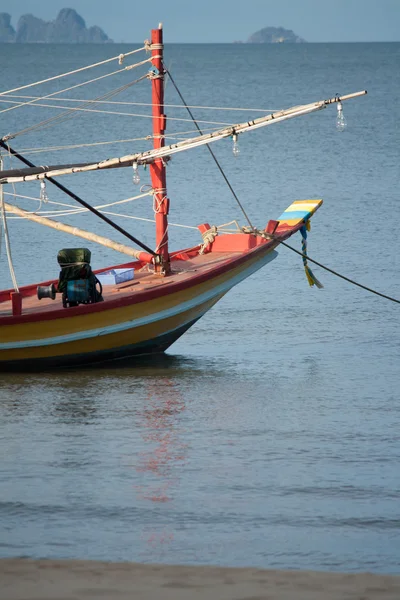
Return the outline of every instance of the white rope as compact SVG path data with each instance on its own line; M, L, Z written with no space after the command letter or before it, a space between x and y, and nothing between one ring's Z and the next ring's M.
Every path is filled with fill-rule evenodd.
M89 109L80 107L72 108L65 106L45 104L37 102L32 106L39 107L61 109L66 109L71 112L92 112L102 114L107 114L119 116L123 116L138 117L151 119L155 118L151 115L149 115L134 113L102 110L98 109ZM232 123L203 120L196 119L196 122L205 124L220 125L230 126ZM188 122L192 123L192 119L181 118L168 116L168 121ZM6 136L2 139L9 139L20 134L19 133ZM96 100L87 101L88 104L96 102ZM0 99L0 102L9 102ZM147 78L146 74L143 78ZM0 111L1 113L6 111ZM25 132L28 130L22 130Z
M114 140L89 143L75 144L66 145L62 146L52 146L37 148L36 147L30 148L23 148L19 149L19 153L23 153L25 155L42 153L51 151L53 152L80 148L114 144L123 143L130 143L140 141L147 141L152 140L153 136L149 134L148 136L136 138Z
M16 278L15 272L12 259L11 248L8 229L6 214L4 203L3 185L0 184L0 207L2 219L4 234L5 241L6 251L10 274L15 292L19 292L18 284ZM0 155L0 169L3 170L3 160Z
M155 219L146 218L134 216L135 215L129 215L118 213L107 211L101 211L105 213L104 214L135 220L147 222L151 223L155 223ZM174 227L194 230L198 231L198 227L196 226L182 225L184 224L175 223L168 221L168 227Z
M57 116L52 117L23 130L3 137L3 140L14 138L18 136L35 130L41 128L51 127L56 122L60 123L75 115L75 111L85 110L81 108L80 109L65 107L67 111ZM131 82L102 95L100 98L93 99L86 102L86 106L93 104L98 100L104 98L111 97L125 90L143 80L147 78L147 74L146 74ZM102 78L110 75L111 74L101 77ZM91 82L85 82L86 84ZM55 108L60 108L59 106Z
M155 219L134 216L110 211L106 211L102 210L101 213L112 216L117 217L151 223L155 223ZM189 229L198 231L198 227L169 222L168 221L168 226ZM63 211L55 212L52 216L67 216L71 214L69 211L64 213ZM8 216L7 219L26 219L26 217L16 216ZM82 212L90 212L85 209L82 209ZM52 215L47 214L48 217ZM44 214L42 211L40 214Z
M281 109L254 108L240 107L204 106L200 105L188 105L188 108L205 110L236 111L260 112L264 113L269 112L275 112ZM156 104L140 102L116 101L100 101L98 103L123 105L142 106L162 106L168 108L177 108L186 110L186 106L171 104ZM40 96L11 95L11 97L33 99L40 99ZM71 102L85 102L81 99L61 98L56 100Z
M18 151L26 156L37 154L42 154L48 152L55 152L88 147L94 147L98 146L128 143L143 141L150 141L154 138L151 134L143 137L124 139L97 142L89 143L73 144L61 146L35 147L20 148ZM172 133L168 135L159 136L166 140L170 139L173 140L182 140L187 139L183 136L190 134L197 133L197 130L193 129L191 130L187 130L180 132ZM209 131L214 131L214 128L202 128L203 133Z
M121 55L120 55L95 63L55 76L29 84L5 91L0 93L0 97L1 96L39 85L65 77L93 68L106 64L115 60L121 61L120 60ZM145 50L145 46L140 48L124 54L124 58L128 56L132 55L138 52Z
M85 208L72 208L69 210L51 210L41 211L40 208L30 213L51 216L64 216L89 212L89 209ZM97 210L138 200L147 196L153 195L153 190L151 189L146 192L135 196L109 203L95 206ZM5 195L38 201L38 199L30 196L24 196L17 194L13 194L5 192ZM73 206L71 204L63 203L49 200L46 204L52 204L67 207ZM8 217L19 219L26 217Z
M168 241L168 236L169 224L168 224L166 229L160 242L155 249L155 253L159 253L160 249L167 245Z
M16 197L23 199L27 199L36 201L40 200L36 197L19 194L15 193L17 192L12 193L8 192L4 192L5 195ZM48 200L46 204L53 204L63 206L73 206L69 203L65 203ZM14 183L13 186L14 188Z
M141 141L151 141L153 138L152 134L147 136L137 138L123 139L90 143L74 144L61 146L57 146L22 148L18 151L26 156L29 155L44 153L49 151L54 152L73 149L96 146L129 143ZM165 140L170 139L185 139L182 135L197 133L197 130L187 130L162 136ZM202 128L203 132L215 130L212 128Z
M223 224L218 226L218 230L223 229L226 231L224 232L234 232L232 233L242 232L242 228L241 228L236 220L233 220L225 224ZM227 226L234 224L236 225L236 229L232 230L227 230L226 228Z
M21 131L3 137L3 140L14 138L20 135L28 133L38 129L43 129L48 128L58 123L59 124L75 116L79 111L88 112L101 112L94 109L86 109L80 108L80 109L65 107L67 110L59 115L49 118ZM141 77L129 83L106 94L108 96L117 94L131 86L147 78L147 74ZM96 103L96 99L87 101L86 106Z
M200 255L204 254L205 251L208 246L213 243L215 239L218 234L218 230L216 226L212 226L206 231L202 233L203 243L199 249L199 253Z
M101 205L94 206L94 208L101 211L101 209L130 202L140 199L153 194L152 190L136 196L121 200ZM75 209L72 209L68 211L41 211L41 214L46 214L49 216L51 213L55 216L61 216L71 214L77 214L91 212L86 208L79 208Z
M151 223L155 224L155 219L140 217L109 211L99 210L104 214L117 217ZM45 214L48 216L67 216L73 213L71 211L41 211L40 214ZM180 223L168 222L168 227L173 227L194 230L198 231L198 227L196 226L185 225ZM233 230L225 230L224 233L236 233L241 230L236 221L232 221L225 225L218 226L217 229L223 228L227 225L234 223L238 226ZM26 217L16 216L8 216L7 219L26 219ZM130 198L112 203L117 204L136 199L136 198ZM82 208L73 212L89 213L88 209ZM39 200L36 198L16 195L19 197L35 200ZM48 203L63 205L61 203L49 201ZM100 209L100 206L95 206L96 209ZM138 197L142 197L148 194L144 194ZM154 192L149 191L149 195ZM198 245L193 247L194 250ZM105 207L108 205L101 205ZM70 206L69 204L64 206ZM176 253L181 251L177 251Z
M87 81L79 83L64 89L46 95L39 98L39 100L45 100L53 97L60 94L98 81L106 78L120 73L126 70L135 68L144 64L151 62L151 59L145 59L147 60L123 68ZM0 111L0 114L16 109L26 106L36 104L36 100L34 99L24 103L17 103L16 105ZM84 101L84 105L96 101L94 100ZM68 107L64 107L71 111L76 110L76 109Z

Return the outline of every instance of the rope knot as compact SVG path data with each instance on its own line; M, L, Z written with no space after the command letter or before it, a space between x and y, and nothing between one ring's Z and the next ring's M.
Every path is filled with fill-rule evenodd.
M209 229L202 233L203 243L200 248L199 253L200 255L203 254L208 247L210 245L213 243L218 233L217 227L214 225Z

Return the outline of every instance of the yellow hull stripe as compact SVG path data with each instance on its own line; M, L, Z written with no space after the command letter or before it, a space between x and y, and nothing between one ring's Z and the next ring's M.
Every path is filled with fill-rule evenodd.
M89 353L138 343L158 337L198 318L206 311L233 286L276 256L276 252L270 251L265 254L258 254L244 264L225 274L184 290L145 302L85 315L4 327L1 330L2 338L0 344L0 361L71 354Z

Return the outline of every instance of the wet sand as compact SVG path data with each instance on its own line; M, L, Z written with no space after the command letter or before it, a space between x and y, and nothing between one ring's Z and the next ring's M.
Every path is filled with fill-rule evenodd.
M363 573L349 574L306 571L262 570L250 568L234 568L152 565L132 563L114 563L74 560L50 560L0 559L0 600L123 600L127 599L154 600L158 599L167 600L262 600L400 600L400 576Z

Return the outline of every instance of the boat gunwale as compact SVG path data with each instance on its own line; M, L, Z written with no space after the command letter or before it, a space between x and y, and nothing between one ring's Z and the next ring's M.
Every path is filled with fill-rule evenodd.
M255 247L245 251L228 251L236 256L227 257L220 265L216 265L213 269L194 274L186 280L168 282L166 277L164 285L145 290L136 289L131 293L125 293L124 297L109 298L104 302L73 307L66 309L62 307L43 313L34 312L17 316L10 315L0 316L0 326L7 326L35 322L64 319L121 308L131 305L133 296L135 304L146 302L172 293L179 292L204 282L209 279L217 277L245 263L259 253L272 250L279 244L279 240L268 240ZM28 296L35 295L37 284L29 284L24 290L31 289L35 292ZM108 267L94 272L106 271L114 267ZM42 283L49 284L57 280L50 280ZM175 254L186 252L182 250ZM11 293L15 290L10 289Z

